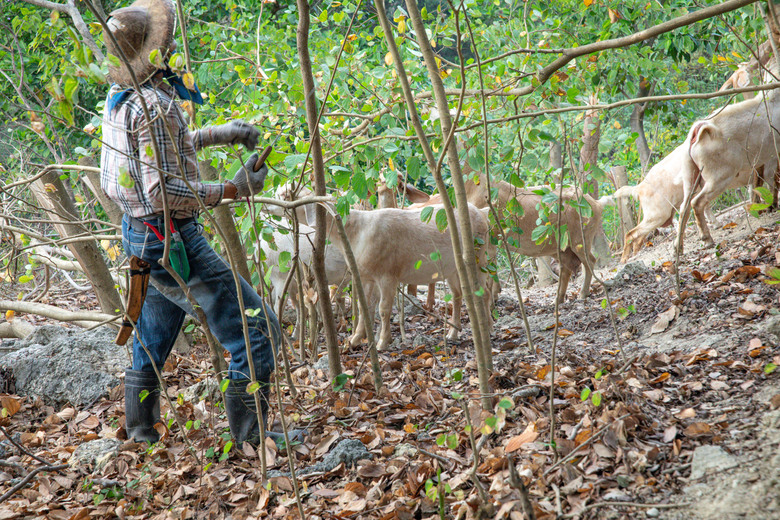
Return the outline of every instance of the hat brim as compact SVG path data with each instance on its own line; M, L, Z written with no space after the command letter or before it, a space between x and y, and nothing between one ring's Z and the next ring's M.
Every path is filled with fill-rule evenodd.
M172 44L176 19L174 7L172 0L138 0L131 5L135 7L142 7L148 10L151 25L143 44L134 57L130 58L127 64L121 62L121 57L117 56L120 60L119 66L109 65L109 76L113 82L122 86L133 86L132 76L127 66L134 72L139 85L145 83L158 70L157 66L150 62L150 54L157 48L161 54L161 59L165 57Z

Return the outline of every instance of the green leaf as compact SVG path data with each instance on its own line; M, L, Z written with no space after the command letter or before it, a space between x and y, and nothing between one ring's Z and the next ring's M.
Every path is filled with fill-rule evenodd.
M600 405L602 400L602 396L600 392L599 393L598 391L593 393L591 397L591 401L595 407L601 406Z
M25 284L33 280L35 278L31 275L21 275L19 279L19 283Z
M441 261L441 255L440 251L436 250L430 254L430 257L431 261L436 262L438 262L440 259Z
M147 390L142 390L139 395L139 399L141 403L142 402L148 397L149 393L149 391Z
M429 222L433 213L433 209L435 209L431 206L427 206L422 209L420 217L422 222Z
M445 210L442 208L436 212L435 220L437 227L439 231L444 231L447 227L447 216Z
M258 391L260 387L260 383L256 381L251 383L247 386L246 391L249 394L253 394Z
M333 390L336 392L342 391L344 388L348 380L352 378L353 376L343 373L336 375L332 384Z
M129 190L134 188L135 182L133 178L129 175L127 166L119 166L119 174L118 181L121 187Z
M443 433L442 433L437 436L435 441L438 446L443 447L447 440L447 436Z
M328 17L328 14L326 9L323 9L318 17L319 22L323 23L327 21Z
M773 202L773 196L770 190L763 186L754 187L754 191L758 193L766 204L771 205Z
M414 268L416 269L414 270L419 270L422 265L422 260L418 260L415 264Z
M485 294L485 290L483 287L479 287L474 293L476 296L481 298Z
M506 410L513 408L513 403L510 399L504 398L499 401L498 406Z
M458 447L458 438L457 434L446 435L447 446L449 449L454 450Z
M486 426L487 425L494 430L497 424L497 418L494 416L490 416L485 419Z
M229 379L225 378L221 380L220 389L223 394L224 393L227 391L230 381Z
M606 309L608 305L607 301L606 299L602 299L600 303L602 309Z
M587 400L591 393L591 392L590 388L587 387L583 389L580 396L581 401L583 401L583 402Z
M772 373L777 369L777 365L775 363L769 362L764 368L764 372L768 375Z

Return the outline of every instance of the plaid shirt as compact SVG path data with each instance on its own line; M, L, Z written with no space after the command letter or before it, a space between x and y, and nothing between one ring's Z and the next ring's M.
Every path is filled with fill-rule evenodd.
M153 154L151 135L155 136L159 148L161 168L164 174L168 202L172 218L197 217L199 208L194 190L206 206L216 205L223 197L225 187L221 184L207 184L201 183L196 151L204 146L200 130L189 132L182 112L174 99L174 90L164 82L154 85L150 82L140 87L153 121L147 124L138 93L133 92L110 113L103 113L103 143L101 157L101 187L109 198L119 204L127 215L141 219L163 214L162 192L156 159ZM115 85L109 91L108 98L123 89Z

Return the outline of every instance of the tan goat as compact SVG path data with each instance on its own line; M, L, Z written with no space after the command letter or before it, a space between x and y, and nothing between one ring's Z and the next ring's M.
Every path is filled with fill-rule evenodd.
M421 217L422 210L378 209L371 211L352 210L344 222L348 240L353 250L371 314L368 318L361 313L349 344L354 345L366 337L366 326L373 325L373 310L378 299L381 326L377 347L383 350L390 342L390 321L393 303L398 284L426 285L433 280L444 279L448 281L453 294L453 324L459 324L462 301L462 292L448 231L439 231L434 221L422 222ZM484 266L487 261L488 236L489 228L486 213L470 205L471 222L475 240L482 244L474 249L479 263ZM330 213L327 219L328 239L340 248L345 247L333 224ZM486 274L480 271L478 275L478 284L486 289ZM457 336L457 329L450 328L447 337L454 340ZM441 208L434 206L434 212Z
M604 204L585 194L579 194L590 206L593 212L590 217L583 217L569 204L579 198L574 190L568 189L563 192L564 203L560 221L562 227L566 226L569 238L567 247L560 252L561 263L559 292L557 296L558 303L564 301L571 276L582 264L585 269L584 281L580 297L584 299L589 293L595 259L591 251L593 239L601 227ZM516 188L505 181L491 182L491 189L498 191L494 203L497 211L502 215L510 200L515 199L522 208L523 215L506 217L506 223L524 231L520 234L511 231L510 236L517 244L509 246L522 255L533 257L558 257L558 242L549 237L538 245L531 237L536 226L542 197L532 190ZM465 183L466 194L469 202L479 208L487 208L490 195L484 175L476 171L473 178L469 178ZM474 170L465 165L463 174L471 174ZM431 196L431 202L440 201L440 194ZM556 225L556 215L551 213L551 224Z

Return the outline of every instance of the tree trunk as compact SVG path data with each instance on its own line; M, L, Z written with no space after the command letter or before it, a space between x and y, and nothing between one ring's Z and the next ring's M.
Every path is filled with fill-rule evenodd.
M647 172L649 167L651 152L649 148L644 130L644 114L647 107L647 103L635 104L630 119L630 126L632 131L639 134L635 141L640 157L640 161L643 174ZM650 96L653 89L652 85L644 78L640 76L639 89L637 95L640 98Z
M41 205L48 212L51 220L73 222L73 224L59 223L53 225L58 233L63 239L85 234L85 228L79 221L78 212L69 196L64 184L60 179L58 171L50 171L35 181L31 186L32 191ZM122 307L119 295L114 287L114 281L95 241L70 242L67 246L73 253L77 260L83 268L95 291L102 311L107 314L115 314L122 311Z
M213 208L213 214L214 218L223 232L225 242L223 246L231 251L231 256L237 265L235 266L239 274L251 284L251 277L248 266L246 256L246 250L243 245L234 220L231 208L227 205L221 205ZM203 179L209 181L219 181L218 171L211 165L209 161L200 161L200 171Z
M537 277L537 285L540 287L553 286L556 282L551 266L552 257L540 257L533 260L536 267ZM550 142L550 149L549 153L551 173L552 177L556 183L559 183L561 178L563 162L561 144L557 141Z
M477 267L473 247L473 238L464 180L457 151L456 140L452 138L447 149L447 157L450 168L458 213L458 228L455 227L455 214L446 195L446 189L439 167L433 170L448 220L456 265L463 291L463 297L468 310L477 357L480 389L483 395L482 404L484 409L492 408L489 379L492 368L492 352L490 342L490 333L487 296L487 291L481 296L477 296ZM406 0L407 8L428 71L440 117L442 136L445 141L453 130L451 117L444 87L431 45L426 33L416 0Z
M307 121L310 138L310 153L312 160L315 194L321 196L325 196L325 176L318 122L318 115L315 86L311 66L311 61L308 47L310 6L307 0L297 0L299 14L297 32L297 48L302 76ZM316 227L313 249L312 268L317 283L318 301L328 353L330 378L334 378L341 373L341 367L333 313L324 265L324 256L326 244L325 208L318 204L316 208Z
M597 111L588 111L585 115L583 126L583 143L580 153L580 178L585 191L597 199L599 191L598 182L593 175L587 180L588 173L596 170L598 157L598 147L600 139L600 122ZM597 266L604 266L612 256L603 228L596 234L593 245L593 251L597 257ZM595 95L590 98L591 104L597 104L598 100Z
M98 200L109 219L110 222L115 225L121 225L123 216L123 212L120 207L106 196L101 187L100 178L100 173L97 171L86 171L83 180ZM78 159L78 165L84 166L98 168L93 157L83 156Z
M618 239L622 249L624 245L624 238L626 233L635 227L633 215L629 198L625 197L618 200L617 204L621 225L621 232ZM627 170L625 166L613 166L611 172L617 190L618 189L628 184L627 174Z

